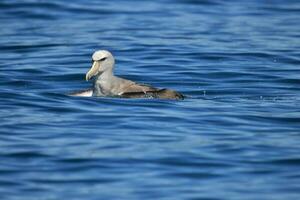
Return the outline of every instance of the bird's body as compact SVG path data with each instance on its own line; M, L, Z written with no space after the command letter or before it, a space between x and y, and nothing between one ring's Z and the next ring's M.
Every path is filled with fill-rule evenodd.
M86 80L88 80L94 76L94 85L92 90L86 90L81 92L77 92L70 95L77 96L108 96L113 97L136 98L149 98L172 99L183 99L183 95L173 90L165 89L160 89L156 88L146 85L139 84L130 80L125 79L118 77L113 74L114 63L114 59L111 53L104 50L96 51L93 55L93 60L94 62L92 68L87 72L86 76Z

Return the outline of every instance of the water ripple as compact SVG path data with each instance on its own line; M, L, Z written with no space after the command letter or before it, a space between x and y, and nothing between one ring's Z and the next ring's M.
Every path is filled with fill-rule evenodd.
M267 2L253 0L242 4L234 1L206 0L115 1L107 2L75 0L71 2L56 0L50 2L31 0L2 0L0 4L1 12L0 51L0 191L2 199L59 199L63 197L71 199L158 199L261 199L299 199L299 115L300 111L299 80L299 18L298 13L300 4L294 0ZM91 65L91 53L98 49L109 49L116 57L116 75L161 88L170 88L182 92L187 98L183 101L171 101L154 99L86 98L68 96L69 92L89 88L92 84L84 80L85 74Z

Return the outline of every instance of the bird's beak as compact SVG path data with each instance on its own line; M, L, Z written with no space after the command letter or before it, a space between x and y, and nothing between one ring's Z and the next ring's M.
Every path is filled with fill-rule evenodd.
M100 63L98 61L94 61L92 66L90 70L87 72L86 77L86 81L87 81L93 77L93 76L97 75L98 71L99 73Z

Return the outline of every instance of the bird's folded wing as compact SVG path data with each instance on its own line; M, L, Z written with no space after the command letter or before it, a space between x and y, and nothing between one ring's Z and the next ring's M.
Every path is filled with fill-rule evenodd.
M146 94L148 92L153 92L158 90L158 89L147 85L139 84L138 84L134 82L131 83L122 88L122 93L121 91L120 95L127 93L141 93L139 92Z
M159 89L146 85L137 84L133 82L131 83L133 84L129 84L123 91L120 95L121 97L128 98L152 98L171 99L184 99L184 96L181 94L173 90L165 89Z

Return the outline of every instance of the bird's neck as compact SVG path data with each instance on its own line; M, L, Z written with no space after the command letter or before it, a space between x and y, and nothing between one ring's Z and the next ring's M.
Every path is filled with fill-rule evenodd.
M100 80L110 80L114 77L113 70L111 69L107 69L109 70L106 70L99 75L98 74L97 81Z
M110 95L111 92L110 91L113 85L114 78L113 71L111 70L106 70L96 77L94 84L94 88L93 93L94 96L103 96Z

